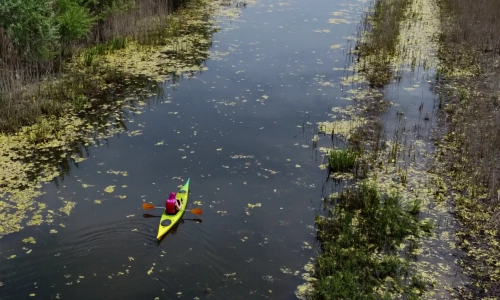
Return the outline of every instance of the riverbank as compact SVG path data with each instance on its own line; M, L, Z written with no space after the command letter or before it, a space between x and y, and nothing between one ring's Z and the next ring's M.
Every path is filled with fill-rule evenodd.
M336 121L318 124L321 133L331 134L332 141L340 139L348 142L346 146L338 142L326 155L330 163L339 156L330 151L347 151L359 154L356 162L347 175L330 174L339 183L331 196L327 197L317 220L318 236L322 251L309 278L310 284L299 288L299 292L303 292L313 299L344 298L383 298L406 297L414 299L442 297L447 298L456 296L456 289L464 280L456 261L461 254L457 251L455 234L457 229L453 216L444 173L436 171L438 165L433 158L437 150L433 144L437 110L443 105L431 92L437 71L440 28L440 11L435 1L380 1L372 3L373 10L366 14L365 19L358 28L359 37L355 50L355 63L349 70L355 74L343 79L348 97L356 102L348 110L336 109L333 114ZM399 220L400 228L386 220ZM341 123L348 124L340 127L348 130L335 130ZM376 235L381 231L385 233L382 238ZM405 233L398 236L398 227Z
M466 299L495 298L500 294L500 266L498 262L500 255L500 175L500 97L500 87L498 83L500 76L500 63L499 38L500 22L497 16L500 6L497 1L484 1L480 3L440 0L442 32L439 56L441 61L436 79L438 92L440 96L440 122L442 133L435 143L439 149L436 159L442 163L439 172L445 176L448 188L455 204L456 214L463 226L457 234L459 246L468 255L460 262L471 279L466 285L460 288L461 296Z

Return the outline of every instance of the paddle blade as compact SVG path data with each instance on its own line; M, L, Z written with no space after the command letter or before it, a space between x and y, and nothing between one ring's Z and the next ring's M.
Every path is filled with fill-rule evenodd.
M202 215L202 209L198 208L193 208L195 209L188 210L192 213L198 215Z
M146 210L150 210L155 208L155 206L149 203L143 203L142 206L143 209Z

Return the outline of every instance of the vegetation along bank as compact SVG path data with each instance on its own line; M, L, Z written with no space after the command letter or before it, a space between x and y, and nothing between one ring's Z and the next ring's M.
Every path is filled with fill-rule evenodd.
M498 17L500 13L500 2L492 0L487 0L482 2L438 0L441 10L441 29L439 54L440 64L436 78L440 100L442 107L440 111L440 124L443 130L440 139L436 143L439 150L435 158L443 163L441 171L445 176L450 193L455 205L456 214L463 226L457 234L459 246L467 255L461 263L471 279L466 285L460 288L461 295L468 299L488 298L493 299L500 295L500 100L500 21Z
M319 123L319 135L331 135L333 149L322 149L329 163L323 164L335 186L333 193L325 197L322 211L316 221L321 251L315 266L305 266L311 274L304 276L306 283L298 288L296 295L313 299L389 299L402 297L411 299L436 298L496 299L500 293L499 233L500 221L500 195L499 182L500 166L499 127L500 123L499 88L500 45L498 16L500 4L494 1L481 2L437 0L377 0L372 2L360 25L352 56L352 64L346 71L353 74L342 79L348 96L355 104L334 111L335 120ZM422 87L434 91L434 99L421 99L419 103L396 102L393 91L411 91ZM412 105L418 113L411 113Z
M79 111L95 97L104 93L109 87L122 81L124 75L113 68L109 63L102 67L102 57L126 47L128 43L134 42L146 45L165 44L165 38L178 34L171 25L172 15L181 5L187 5L191 1L177 0L144 1L134 0L100 0L96 1L76 0L60 0L54 1L42 0L14 1L9 0L0 2L0 93L0 132L14 132L23 126L35 124L42 116L62 116L70 110ZM191 6L204 6L200 1L192 1Z

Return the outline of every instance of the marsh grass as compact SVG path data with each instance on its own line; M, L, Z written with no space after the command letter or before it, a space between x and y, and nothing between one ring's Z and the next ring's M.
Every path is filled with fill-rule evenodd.
M500 136L500 105L499 97L500 91L500 63L500 2L493 0L486 0L477 5L473 2L462 0L453 1L449 0L439 0L443 10L443 32L441 38L441 43L440 55L443 61L442 68L442 73L451 88L446 88L445 82L440 98L440 105L443 105L442 97L448 105L446 117L453 125L453 138L456 147L460 147L464 174L473 174L471 184L485 187L491 199L491 204L498 205L497 191L500 187Z
M410 237L420 236L423 232L421 227L429 226L418 221L418 212L420 208L418 202L405 208L402 197L397 196L381 195L376 187L363 182L356 187L345 189L336 199L330 199L329 215L325 217L317 217L318 232L317 237L321 244L322 253L317 261L315 275L318 279L313 282L314 289L310 299L392 299L394 293L404 292L408 299L418 299L418 295L426 289L426 282L412 275L409 262L399 257L399 245Z
M380 90L400 74L402 64L410 65L412 71L422 64L404 47L408 45L400 35L402 26L407 26L403 19L407 16L418 18L410 0L379 0L371 2L373 9L364 15L364 19L358 29L358 42L353 53L354 68L361 77L361 90L366 91L358 94L360 113L366 121L363 125L351 130L347 142L347 150L333 151L328 154L330 171L353 172L337 178L349 178L337 186L333 197L324 202L324 214L317 217L317 235L321 248L321 254L317 261L310 295L310 299L420 299L428 287L436 283L421 274L417 262L422 241L422 236L432 234L434 224L428 219L420 220L422 207L428 199L420 200L428 194L413 192L418 172L414 168L415 160L427 152L418 153L413 147L412 135L418 136L420 125L410 128L405 122L404 110L398 112L394 121L394 134L388 139L382 116L389 105ZM428 68L428 61L423 61L424 68ZM421 104L418 111L423 112ZM402 192L395 195L394 190Z
M356 165L356 160L359 154L351 150L331 150L328 157L329 164L329 168L330 172L344 172L352 170Z

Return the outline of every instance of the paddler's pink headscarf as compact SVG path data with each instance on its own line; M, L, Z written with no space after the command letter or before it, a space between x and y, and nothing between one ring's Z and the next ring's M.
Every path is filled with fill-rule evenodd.
M176 197L176 193L175 192L171 192L169 197L168 200L175 200Z

